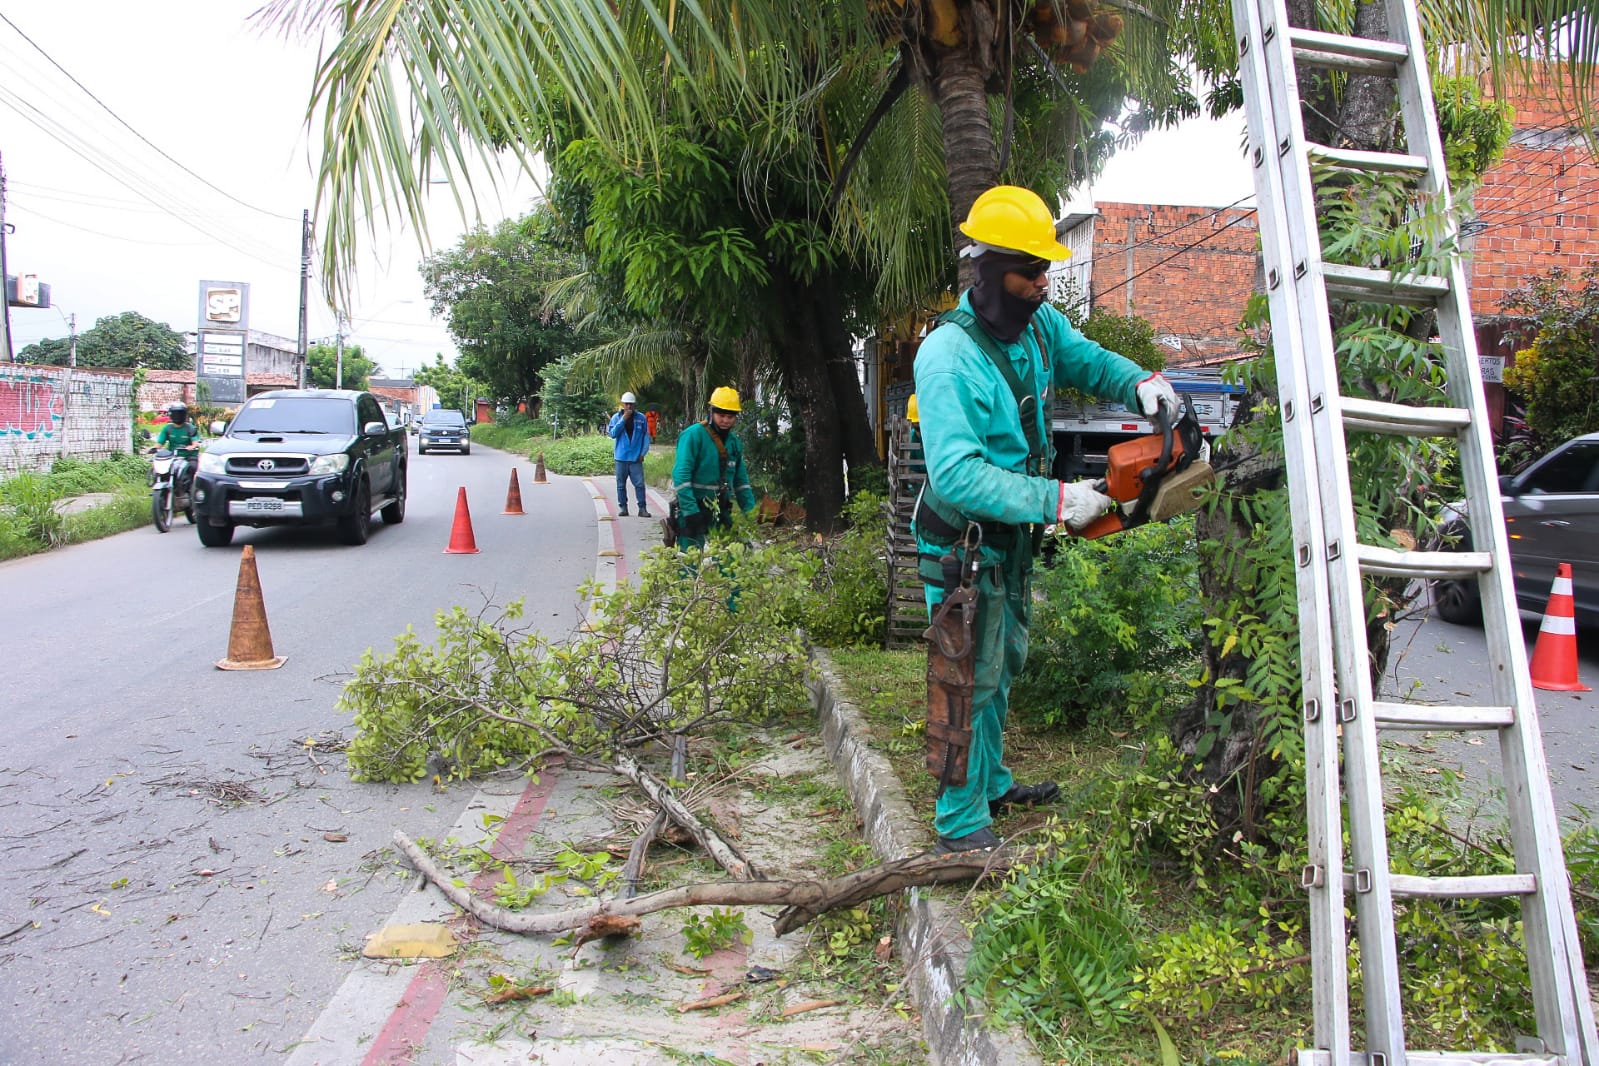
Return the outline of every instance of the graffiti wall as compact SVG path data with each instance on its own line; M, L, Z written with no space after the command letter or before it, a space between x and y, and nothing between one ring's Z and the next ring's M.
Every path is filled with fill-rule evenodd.
M99 458L131 450L131 372L0 363L0 473L12 473L26 469L48 469L55 460L64 456Z

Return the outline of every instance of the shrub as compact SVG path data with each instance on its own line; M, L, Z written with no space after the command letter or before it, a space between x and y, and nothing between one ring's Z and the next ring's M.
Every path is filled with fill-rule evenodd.
M806 566L810 592L804 603L804 626L812 642L825 647L882 643L887 605L885 517L883 497L872 493L858 493L845 507L846 532L819 544Z
M1047 724L1124 723L1130 711L1157 709L1177 687L1172 666L1188 664L1200 621L1192 519L1186 518L1167 524L1152 524L1099 540L1067 538L1060 541L1052 562L1034 573L1035 598L1029 659L1013 690L1012 708Z
M531 458L542 452L547 470L551 473L573 476L588 476L615 475L614 441L602 434L548 440L540 444Z

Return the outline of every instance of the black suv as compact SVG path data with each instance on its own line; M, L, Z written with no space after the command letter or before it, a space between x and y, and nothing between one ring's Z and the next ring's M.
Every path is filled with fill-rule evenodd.
M380 508L385 524L402 523L405 511L407 449L405 430L392 426L373 394L343 390L279 390L250 396L221 436L207 442L194 483L194 508L199 538L207 547L228 545L236 525L335 524L342 542L362 545L369 537L372 512Z
M424 454L428 451L443 448L457 450L462 454L470 454L470 439L468 425L461 410L436 408L427 411L421 419L417 445L418 454Z

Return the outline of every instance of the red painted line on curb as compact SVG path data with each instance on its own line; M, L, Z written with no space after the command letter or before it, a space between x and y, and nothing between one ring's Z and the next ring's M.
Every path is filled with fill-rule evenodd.
M430 961L421 965L362 1061L363 1066L408 1066L421 1048L430 1027L444 1003L448 990L448 962ZM489 851L498 859L511 858L536 827L556 783L556 773L548 768L528 784L512 811L501 824ZM498 879L497 875L481 872L472 882L472 889L483 892Z

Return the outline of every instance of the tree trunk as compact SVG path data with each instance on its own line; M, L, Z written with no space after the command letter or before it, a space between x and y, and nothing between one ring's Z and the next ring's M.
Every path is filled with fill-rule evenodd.
M968 242L960 234L959 225L966 217L972 204L980 194L998 183L998 165L985 85L987 74L971 49L963 48L940 55L932 80L933 96L940 110L949 199L958 248ZM968 288L972 282L971 259L961 258L959 288Z
M844 503L843 432L828 370L828 355L812 287L786 274L779 265L774 267L773 289L778 317L774 324L772 341L795 420L803 427L805 435L805 504L808 527L825 532L835 528Z

